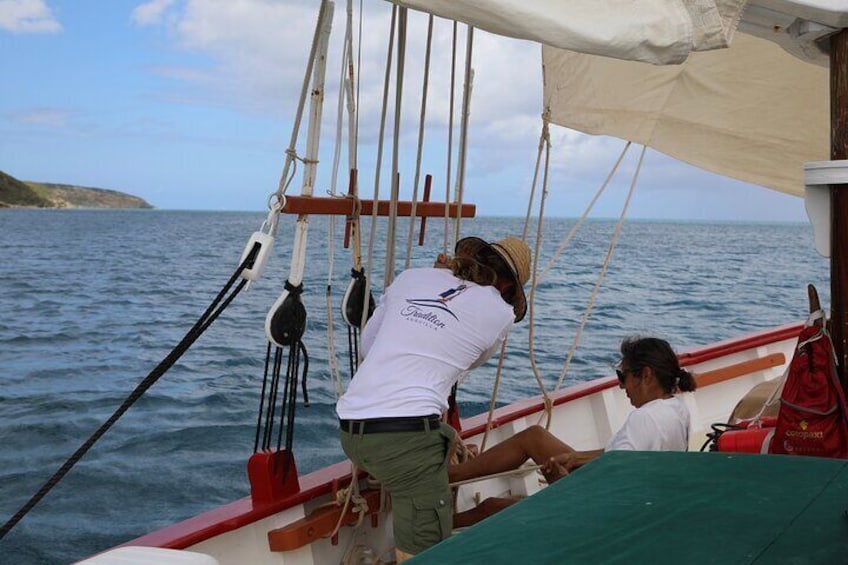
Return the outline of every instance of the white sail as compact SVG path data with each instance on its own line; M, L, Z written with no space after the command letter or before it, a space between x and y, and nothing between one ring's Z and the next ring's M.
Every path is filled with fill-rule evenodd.
M586 53L658 64L681 63L692 52L726 47L733 37L745 0L643 0L636 2L628 0L522 0L393 0L396 4L466 23L496 34L535 41L543 44Z
M537 41L543 44L545 106L553 123L591 134L610 135L637 142L704 169L794 195L803 195L803 163L829 159L829 122L828 35L848 25L848 3L844 0L657 1L577 0L565 2L550 0L393 0L400 4L471 24L494 33Z
M545 47L543 51L545 74L545 102L554 123L591 134L606 134L644 144L680 160L710 171L798 196L803 195L803 166L805 162L829 159L829 81L827 68L797 59L775 43L739 33L729 49L692 54L683 65L662 67L593 56Z

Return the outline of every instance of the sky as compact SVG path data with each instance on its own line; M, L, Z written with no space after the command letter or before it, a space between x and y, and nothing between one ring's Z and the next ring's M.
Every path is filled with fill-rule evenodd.
M224 210L267 210L268 199L280 183L316 19L317 0L0 0L0 170L22 180L70 184L118 190L139 196L161 209ZM539 45L476 31L472 53L473 78L464 200L477 204L478 216L523 216L528 206L541 122L541 70ZM807 221L802 199L713 175L649 150L628 213L628 218L700 220ZM382 198L388 198L394 124L393 91L378 184L376 159L391 8L388 3L367 0L363 21L360 71L358 160L362 198L371 198L377 185ZM573 217L583 214L624 145L621 140L589 136L555 126L546 216ZM434 176L434 200L445 199L449 136L452 23L435 20L421 170ZM398 127L402 197L410 198L415 176L427 19L419 14L410 14L402 115ZM347 192L348 147L342 142L339 171L332 181L346 5L339 1L328 56L316 193ZM638 152L634 150L591 213L595 217L617 217L621 212ZM459 26L451 178L455 180L466 28ZM291 179L289 194L301 193L303 164ZM306 153L306 116L296 145L299 156Z

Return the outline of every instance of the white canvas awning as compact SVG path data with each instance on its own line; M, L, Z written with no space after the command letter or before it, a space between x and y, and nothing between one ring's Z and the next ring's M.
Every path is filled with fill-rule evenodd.
M466 23L496 34L535 41L543 44L585 53L658 64L681 63L692 52L726 47L731 40L746 0L577 0L391 0L396 4Z
M713 172L799 196L803 194L803 166L805 162L829 159L829 73L825 67L804 62L786 52L778 44L739 33L730 49L692 54L683 65L663 67L586 55L545 47L543 53L546 80L545 99L553 123L588 133L610 135L647 145L680 160Z
M803 164L829 159L829 119L828 36L848 26L848 0L563 0L392 0L398 4L467 23L498 34L542 42L545 73L544 98L552 123L592 134L612 135L642 144L709 171L795 195L803 194Z

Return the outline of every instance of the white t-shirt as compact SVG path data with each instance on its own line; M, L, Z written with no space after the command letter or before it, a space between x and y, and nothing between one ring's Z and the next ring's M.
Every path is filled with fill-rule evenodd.
M485 362L501 345L513 323L514 315L512 307L503 300L496 288L457 279L449 269L424 268L407 270L398 275L382 296L371 320L367 323L362 335L362 350L364 359L345 393L337 402L337 415L343 419L422 416L443 413L447 408L447 399L452 386L464 372Z
M606 451L619 450L650 451L687 451L689 442L690 414L684 402L676 397L665 399L657 399L649 402L631 412L621 429L612 437L606 447Z

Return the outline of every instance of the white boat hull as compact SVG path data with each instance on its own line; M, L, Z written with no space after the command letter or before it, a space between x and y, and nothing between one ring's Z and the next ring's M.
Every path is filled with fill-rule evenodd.
M300 477L300 491L268 504L254 505L249 497L129 542L125 546L142 546L186 550L214 558L219 564L316 564L344 562L345 552L358 551L360 559L363 555L392 557L391 513L383 510L365 518L359 527L343 526L334 539L322 538L319 529L309 534L313 539L301 546L283 551L272 551L268 533L279 529L295 527L317 509L334 504L334 492L349 483L351 469L346 461ZM683 394L692 416L690 450L699 450L713 423L726 422L735 404L755 385L781 377L792 356L801 324L793 324L681 354L681 364L696 375L699 382L698 391ZM596 449L604 446L614 431L622 425L632 407L614 377L605 377L563 389L554 396L549 430L577 449ZM519 475L492 478L461 486L457 498L457 510L466 510L487 497L509 495L531 495L545 487L539 474L529 471ZM544 402L540 396L499 408L493 414L486 444L491 446L532 425L545 424ZM465 442L481 445L487 424L487 414L482 414L462 421L462 436ZM161 553L154 562L163 563ZM190 562L175 558L174 563ZM136 565L144 561L131 561Z

